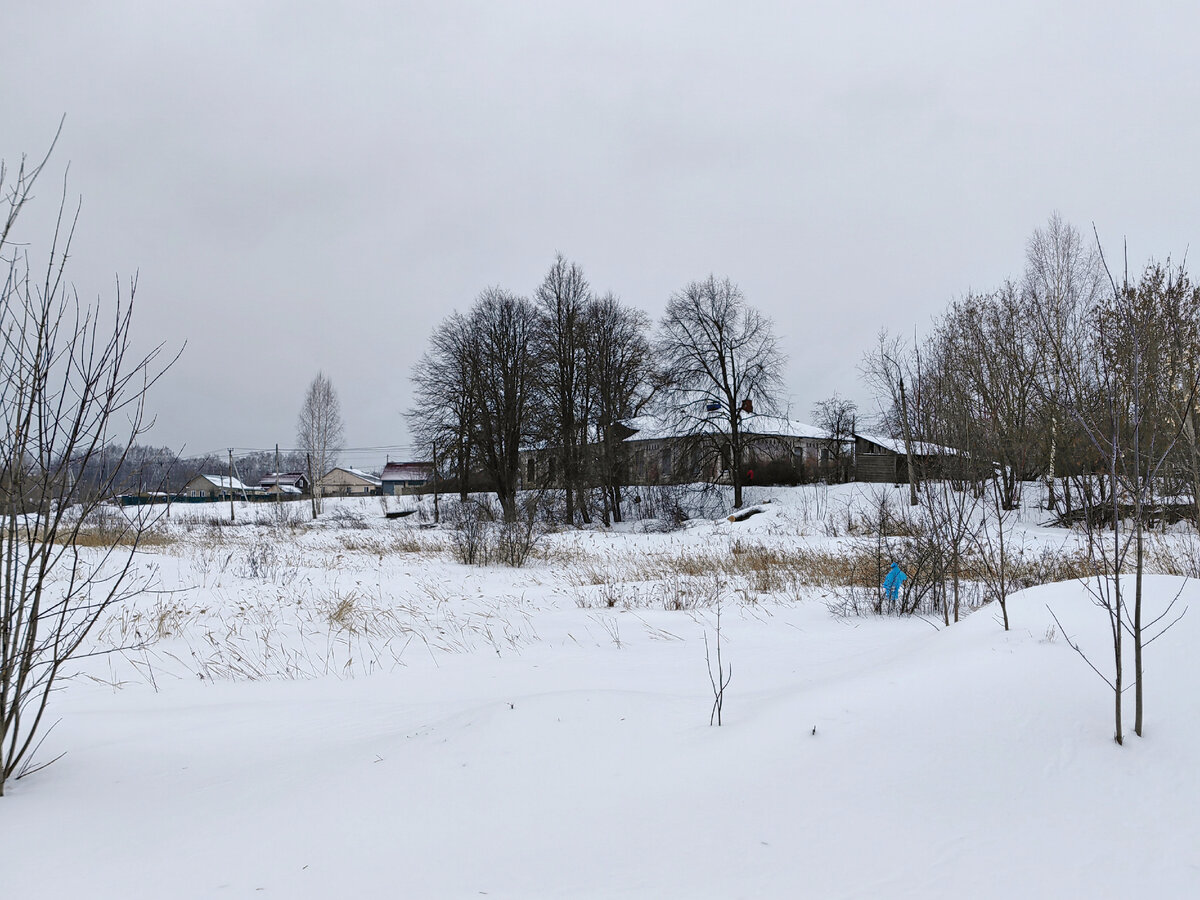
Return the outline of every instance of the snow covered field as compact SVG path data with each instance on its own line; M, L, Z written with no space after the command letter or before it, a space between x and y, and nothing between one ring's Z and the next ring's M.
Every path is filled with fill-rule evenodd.
M838 553L855 510L872 502L863 487L852 486L755 489L750 501L777 500L745 523L703 518L674 533L566 531L549 535L524 569L469 567L452 560L447 532L419 529L413 519L385 520L378 500L335 503L315 528L204 524L229 507L175 507L163 542L143 554L157 591L114 613L96 637L98 646L148 646L90 659L53 704L54 728L39 756L66 755L53 766L10 785L0 805L5 898L332 897L1200 897L1200 587L1177 576L1156 575L1147 582L1151 611L1179 597L1192 611L1146 653L1147 737L1112 743L1111 693L1069 646L1048 610L1101 667L1108 664L1107 621L1078 581L1034 587L1010 598L1011 632L1004 632L991 605L946 629L937 619L834 615L840 604L829 588L794 577L741 577L719 568L730 555L804 548ZM716 600L721 600L723 659L733 667L721 728L708 727L712 701L703 636L714 641ZM1081 538L1041 526L1033 509L1017 528L1023 547L1068 552ZM270 509L241 506L238 520L269 519Z

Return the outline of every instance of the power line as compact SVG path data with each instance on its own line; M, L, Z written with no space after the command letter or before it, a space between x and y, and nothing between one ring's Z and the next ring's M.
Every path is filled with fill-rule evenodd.
M338 452L339 456L389 453L398 455L403 454L410 455L417 452L412 445L380 445L378 446L352 447L341 447ZM222 455L231 451L237 454L245 455L255 453L275 453L275 447L252 447L224 446L219 448L201 452L188 453L187 457L202 457ZM305 452L304 448L279 446L279 453L301 453Z

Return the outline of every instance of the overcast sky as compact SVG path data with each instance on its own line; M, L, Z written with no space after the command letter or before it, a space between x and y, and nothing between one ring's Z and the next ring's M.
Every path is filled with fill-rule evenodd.
M390 448L408 443L409 372L437 321L494 283L530 295L559 250L583 265L591 283L658 317L672 291L711 272L739 283L750 302L773 316L789 360L787 380L793 417L805 419L813 402L839 391L872 409L855 367L881 325L910 333L967 290L987 290L1020 273L1026 239L1054 211L1116 249L1125 236L1135 268L1150 256L1180 258L1200 234L1200 83L1195 46L1200 17L1191 4L918 3L554 3L38 2L8 4L0 64L0 156L42 152L65 114L55 179L70 161L70 190L84 199L71 275L82 294L112 296L113 276L139 273L138 339L188 347L151 400L159 420L150 440L190 452L294 444L296 415L307 383L323 369L340 391L349 446ZM356 465L381 466L386 450L353 455Z

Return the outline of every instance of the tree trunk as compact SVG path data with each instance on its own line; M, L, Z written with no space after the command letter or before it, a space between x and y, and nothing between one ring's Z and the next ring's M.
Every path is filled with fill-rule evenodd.
M1113 516L1114 550L1112 578L1113 586L1114 608L1110 608L1110 626L1113 633L1115 673L1114 681L1115 707L1115 732L1114 739L1119 745L1123 745L1122 702L1123 678L1122 657L1123 653L1122 610L1120 572L1119 506L1117 502L1117 474L1118 460L1115 434L1110 463L1110 492L1112 496Z
M1190 404L1184 419L1184 430L1188 445L1188 451L1193 494L1194 519L1196 528L1200 533L1200 448L1197 444L1197 438L1194 421L1194 404Z
M1047 484L1048 488L1047 503L1047 509L1054 512L1056 508L1055 487L1055 469L1057 446L1057 418L1051 417L1051 435Z
M1133 626L1135 681L1135 720L1134 731L1139 737L1143 736L1143 680L1142 657L1143 648L1142 631L1142 597L1144 558L1142 511L1140 499L1138 505L1136 527L1136 565L1134 622Z
M731 465L730 470L734 494L733 507L740 510L743 504L742 461L742 449L734 434L730 444Z
M470 455L469 444L460 438L458 445L457 452L458 461L459 497L461 503L466 503L468 499L469 489L469 474L468 470Z
M913 453L914 445L910 420L908 412L907 397L903 376L899 377L899 389L901 401L902 433L905 445L908 478L910 489L910 506L918 506L918 480L917 467Z

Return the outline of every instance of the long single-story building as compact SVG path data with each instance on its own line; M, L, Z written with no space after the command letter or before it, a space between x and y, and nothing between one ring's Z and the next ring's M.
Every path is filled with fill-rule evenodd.
M719 482L729 480L728 419L722 415L696 422L670 420L651 416L642 416L621 423L630 433L622 440L628 451L628 469L631 483L661 483L703 481ZM821 466L834 457L835 438L826 429L789 418L747 411L741 415L740 430L746 444L742 463L748 481L809 480L819 475Z
M619 438L625 484L653 484L703 482L725 482L729 481L728 420L718 416L691 421L646 415L619 422L612 426ZM793 482L817 478L836 455L834 437L824 428L782 417L744 412L741 421L741 432L747 440L743 463L749 483ZM559 466L554 446L536 446L521 452L521 475L525 486L555 484Z

